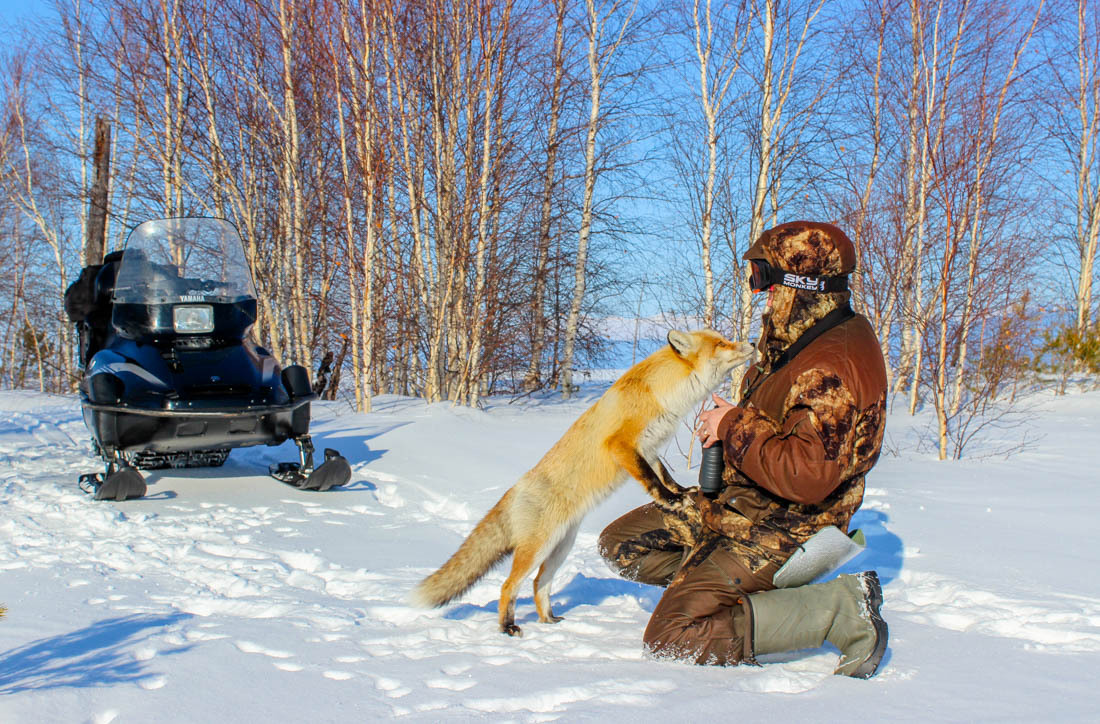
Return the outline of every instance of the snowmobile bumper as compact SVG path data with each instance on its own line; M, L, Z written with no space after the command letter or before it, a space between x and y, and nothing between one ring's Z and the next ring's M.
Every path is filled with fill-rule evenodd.
M101 448L128 452L141 450L165 453L184 452L217 448L235 448L262 444L277 445L287 440L307 433L310 413L309 403L316 399L316 394L298 396L287 404L254 404L221 400L168 400L163 408L147 408L130 405L105 404L82 400L83 416Z

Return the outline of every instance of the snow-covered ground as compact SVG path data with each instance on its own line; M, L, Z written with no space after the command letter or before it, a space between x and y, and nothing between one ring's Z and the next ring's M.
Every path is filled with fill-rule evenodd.
M847 569L876 568L883 581L891 644L879 675L867 682L831 676L835 649L775 657L765 667L707 668L645 659L639 641L661 590L616 579L594 550L599 530L645 498L631 483L590 514L558 579L553 604L566 620L554 626L537 624L527 583L516 609L524 638L507 638L496 631L496 599L505 568L494 570L460 603L435 611L414 610L403 602L411 587L445 560L482 515L602 390L595 382L575 401L493 399L483 411L384 396L370 415L355 415L339 404L314 407L317 447L337 447L353 462L354 476L348 487L322 494L295 491L263 475L269 462L294 458L293 446L237 450L221 470L152 472L146 500L96 503L75 488L77 474L96 470L75 398L0 392L0 600L10 611L0 625L0 722L419 721L1034 721L1097 720L1100 667L1100 475L1100 393L1040 397L1030 425L1039 442L1011 458L942 463L913 450L922 420L895 413L888 422L889 447L869 479L866 501L854 522L868 534L869 549ZM691 440L686 425L665 456L684 484L696 478L682 454Z

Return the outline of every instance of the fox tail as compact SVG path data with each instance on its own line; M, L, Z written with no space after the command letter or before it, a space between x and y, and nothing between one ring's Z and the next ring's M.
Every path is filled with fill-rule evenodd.
M425 609L442 606L462 595L499 561L512 551L513 547L507 524L509 498L514 494L510 489L484 517L452 556L441 568L424 579L411 593L410 602Z

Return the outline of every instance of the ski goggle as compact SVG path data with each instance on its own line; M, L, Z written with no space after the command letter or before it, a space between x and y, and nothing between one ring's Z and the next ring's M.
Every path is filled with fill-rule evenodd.
M785 286L797 289L819 292L840 292L848 290L848 275L830 276L817 276L796 274L776 268L764 259L749 259L749 278L750 288L753 293L766 291L775 285Z

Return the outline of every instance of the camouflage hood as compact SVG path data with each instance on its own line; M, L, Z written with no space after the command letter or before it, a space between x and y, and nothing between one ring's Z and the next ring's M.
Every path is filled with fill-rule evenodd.
M804 275L835 276L851 273L855 266L855 249L848 237L837 226L819 222L795 221L779 225L764 232L743 256L743 260L762 259L782 270ZM814 292L776 285L771 290L769 307L762 317L762 333L758 347L763 362L770 366L780 354L817 321L850 301L850 292Z

